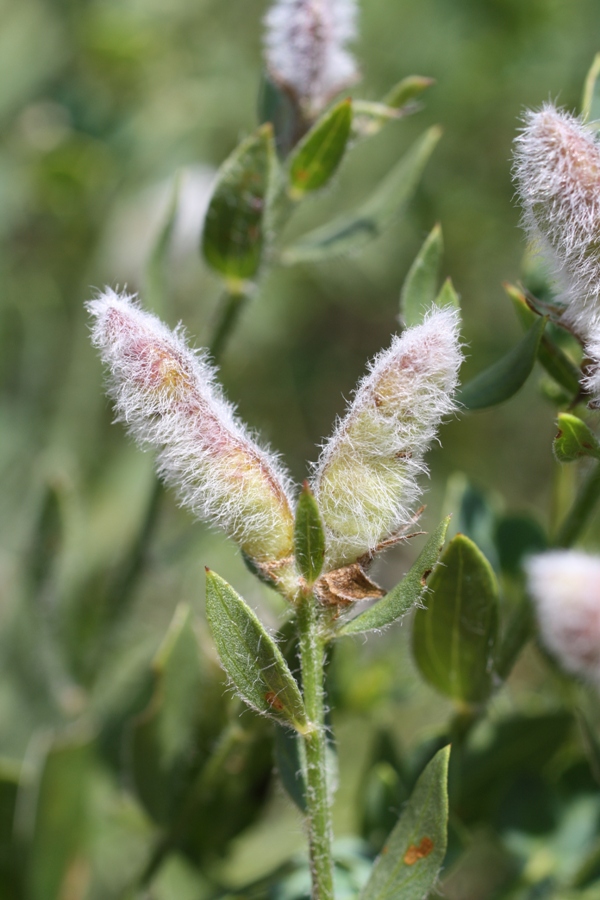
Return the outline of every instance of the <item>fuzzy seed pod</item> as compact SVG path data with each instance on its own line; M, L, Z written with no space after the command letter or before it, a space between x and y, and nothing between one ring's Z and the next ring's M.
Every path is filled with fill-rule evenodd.
M408 329L371 362L369 373L359 385L348 411L324 447L314 475L313 488L326 530L326 568L333 569L350 564L366 555L372 555L383 542L391 538L411 520L411 512L420 493L417 477L428 471L423 458L443 417L456 409L454 398L462 356L459 337L459 311L447 308L432 310L422 324Z
M132 297L107 290L99 298L86 304L93 318L92 341L99 350L109 373L108 392L115 403L118 420L123 421L139 443L158 449L158 472L165 482L177 490L181 502L199 517L219 526L236 541L249 557L259 563L282 560L293 552L293 525L288 480L274 455L260 448L237 418L215 382L215 371L206 358L187 348L181 328L172 332L153 315L142 310Z
M528 587L535 604L543 643L567 671L583 677L600 685L600 558L577 551L553 551L531 557L527 565Z
M585 338L596 319L600 318L600 146L589 129L577 118L546 103L539 111L526 113L525 126L515 142L515 159L514 174L523 208L523 224L531 238L539 245L553 269L567 307L563 317L566 324L574 326Z
M357 78L357 68L355 60L345 46L356 37L357 0L276 0L265 18L264 48L267 66L274 81L290 92L300 104L307 118L315 117L329 100Z

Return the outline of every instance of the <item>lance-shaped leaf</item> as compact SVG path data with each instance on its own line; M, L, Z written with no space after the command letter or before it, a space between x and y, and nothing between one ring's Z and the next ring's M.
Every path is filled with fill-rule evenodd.
M200 702L202 675L200 667L199 646L193 630L191 609L183 604L178 607L165 637L152 663L153 691L149 704L134 720L131 726L129 758L132 782L141 801L155 820L164 824L168 823L181 800L190 776L190 765L194 755L194 740L199 718L194 713Z
M422 597L426 589L427 578L437 564L444 542L450 520L448 516L431 535L416 561L401 582L373 606L342 626L337 633L341 635L360 634L365 632L383 628L409 612Z
M252 279L256 276L261 263L265 238L265 217L274 160L273 131L271 124L265 124L243 142L224 163L218 175L215 189L207 212L202 239L202 248L206 262L233 285Z
M555 381L572 394L578 394L581 374L578 368L561 348L545 331L541 339L538 350L538 358L540 362ZM525 330L531 328L537 320L536 313L532 311L523 292L513 285L505 284L504 288L511 301L519 319Z
M597 53L590 69L586 77L582 101L582 117L583 121L593 123L599 123L600 117L600 53Z
M600 459L600 443L587 424L577 417L568 413L561 413L558 417L558 432L553 443L554 455L559 462L566 463L589 457Z
M206 606L208 619L222 664L236 691L247 704L259 712L294 727L301 733L308 733L313 726L307 721L303 700L297 685L279 649L255 614L226 581L212 571L207 570L206 587Z
M424 315L431 307L436 297L439 274L443 251L443 239L440 225L436 224L421 248L408 273L401 291L400 302L400 311L403 322L408 327L419 324L423 321Z
M353 100L354 116L352 126L355 139L368 138L378 134L388 122L401 119L405 116L417 111L420 107L416 100L422 92L434 83L433 79L421 76L408 76L392 88L379 103L360 100Z
M298 570L310 586L319 578L323 566L325 550L325 537L320 513L313 494L307 482L305 482L297 504L294 533L295 560Z
M423 900L434 885L445 856L447 843L448 809L448 794L447 787L450 747L446 746L436 754L419 778L409 800L374 865L371 875L360 896L360 900Z
M522 387L531 373L537 356L542 334L547 320L540 317L517 345L502 358L465 385L460 392L458 400L468 410L484 409L506 401Z
M380 184L365 203L355 212L342 215L326 225L306 235L282 253L282 263L289 265L305 262L317 262L358 250L381 234L400 213L414 192L427 162L441 135L439 127L432 127L419 139Z
M493 687L493 662L498 633L498 585L491 566L475 544L468 538L460 534L451 540L429 582L429 591L426 598L426 608L418 609L415 617L413 635L413 647L415 659L424 678L442 693L458 701L476 703L487 699Z
M334 107L321 118L316 123L300 142L290 156L288 169L289 175L288 193L293 200L299 200L308 193L316 191L327 184L337 169L345 153L352 123L352 100L346 99Z

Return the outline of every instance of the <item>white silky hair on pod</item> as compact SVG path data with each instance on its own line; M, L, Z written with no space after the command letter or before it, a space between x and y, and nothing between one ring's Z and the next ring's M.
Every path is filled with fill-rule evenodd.
M172 331L154 315L142 310L134 297L108 289L86 305L93 319L92 342L99 349L108 373L107 389L115 404L117 415L140 445L157 449L158 472L167 484L175 488L182 504L190 508L196 516L220 527L252 558L265 561L281 559L292 552L293 519L290 481L275 454L260 447L237 416L216 382L216 371L205 355L193 351L187 346L182 328Z
M267 66L274 80L286 87L314 114L318 113L334 95L357 78L357 64L346 45L356 37L357 0L276 0L265 17L264 49Z
M514 175L523 209L523 224L528 234L547 259L557 280L566 308L563 316L565 323L576 328L585 339L600 318L600 147L591 129L578 118L548 103L539 110L526 112L523 129L515 141Z
M567 671L583 677L600 685L600 557L573 550L556 550L532 556L526 563L529 591L536 608L542 642Z
M443 418L456 410L455 394L462 357L460 338L460 316L458 310L433 308L421 324L407 329L373 360L365 377L359 384L346 415L338 421L334 433L324 446L311 481L326 529L326 567L330 569L354 562L365 554L373 553L379 544L393 536L410 521L421 490L418 478L428 472L424 457Z

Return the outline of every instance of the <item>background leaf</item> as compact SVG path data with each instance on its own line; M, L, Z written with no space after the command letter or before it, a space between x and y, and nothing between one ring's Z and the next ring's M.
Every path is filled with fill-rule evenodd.
M442 693L458 701L475 703L486 699L493 688L493 661L498 629L498 586L491 566L475 544L467 537L459 534L450 542L429 582L429 590L425 600L426 608L418 609L414 619L413 648L416 662L424 678Z
M521 388L531 373L537 356L541 338L546 322L546 318L539 318L519 343L501 359L482 372L464 386L459 394L458 400L468 410L484 409L506 401Z
M342 215L328 224L309 233L282 252L282 263L289 265L305 262L316 262L358 250L381 234L402 210L414 192L427 162L441 136L441 130L437 127L432 127L419 139L373 192L368 200L355 212Z
M290 155L288 166L289 180L288 191L292 199L299 200L306 194L322 188L330 181L341 162L345 153L352 122L352 100L346 99L335 106L316 122Z
M434 884L446 854L448 810L447 782L450 747L448 746L438 752L418 780L409 800L375 864L371 876L360 896L360 900L422 900Z
M600 459L600 443L588 426L579 418L569 413L561 413L558 417L557 425L559 430L553 442L554 455L559 462L566 463L589 457Z
M436 224L426 239L408 273L401 291L400 304L400 311L402 319L407 327L419 324L423 321L424 313L430 309L436 297L443 250L443 238L440 224Z
M261 263L265 236L265 214L270 188L271 173L274 162L273 131L270 123L262 126L236 149L221 167L205 221L202 242L204 258L209 265L231 283L250 280L256 276Z

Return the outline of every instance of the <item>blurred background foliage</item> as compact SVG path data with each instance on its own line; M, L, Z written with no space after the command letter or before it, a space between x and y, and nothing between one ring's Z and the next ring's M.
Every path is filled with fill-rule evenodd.
M211 564L275 625L281 602L251 578L232 546L178 509L170 498L161 504L153 537L130 567L153 491L152 463L112 424L99 362L89 344L83 301L106 283L144 292L147 264L179 176L179 193L162 314L172 326L182 319L199 345L209 338L221 289L198 255L200 229L215 169L256 123L263 2L248 0L0 0L0 465L3 483L0 530L0 898L133 898L144 872L156 900L197 900L256 881L242 896L303 898L307 874L293 862L304 846L301 822L272 775L272 730L226 697L203 617L203 565ZM351 258L273 271L247 307L222 361L222 381L243 416L281 452L299 481L370 358L396 328L400 285L421 243L436 221L443 223L446 269L461 296L468 353L466 378L513 344L521 333L501 284L518 276L523 247L510 177L510 149L522 109L552 97L572 110L599 42L600 7L595 0L394 0L363 0L358 54L364 74L359 96L377 100L399 78L416 72L437 79L418 115L390 125L376 138L357 147L330 190L304 206L289 233L294 236L360 201L427 125L441 123L445 132L407 214L364 252ZM465 900L495 896L528 861L532 885L563 877L583 888L598 875L600 806L573 719L561 709L568 688L531 649L498 695L453 778L461 825L446 869L445 896ZM335 812L341 897L352 896L364 878L369 854L378 851L418 767L418 754L444 727L452 708L414 673L406 623L366 642L341 641L329 677L341 772ZM463 525L500 569L494 529L503 512L527 512L547 523L568 487L569 473L553 493L557 467L550 454L555 415L533 379L509 405L448 423L429 459L433 474L424 526L463 506ZM377 574L390 587L416 556L412 544L390 552ZM538 748L524 747L520 724L537 715ZM501 768L485 749L506 744ZM278 889L260 881L281 865Z

